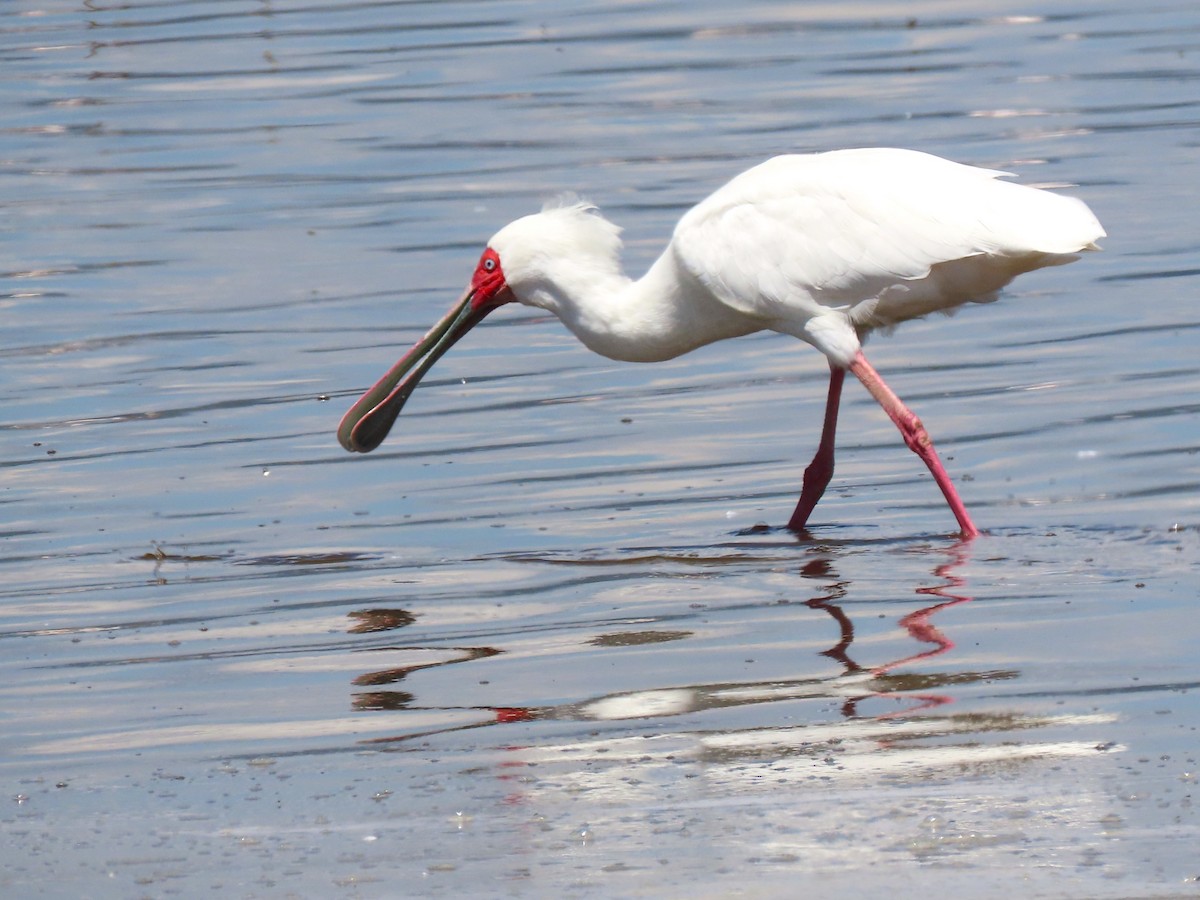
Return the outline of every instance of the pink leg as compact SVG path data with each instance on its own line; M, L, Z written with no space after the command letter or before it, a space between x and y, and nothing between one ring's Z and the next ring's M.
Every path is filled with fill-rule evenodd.
M827 402L822 433L817 451L803 475L801 496L787 526L790 530L799 531L804 529L811 513L823 495L834 471L834 456L835 434L842 387L846 370L831 363Z
M981 534L970 518L949 476L946 472L933 446L932 440L918 417L892 391L859 350L849 368L879 403L899 429L908 447L924 461L944 495L959 524L963 537L970 538Z

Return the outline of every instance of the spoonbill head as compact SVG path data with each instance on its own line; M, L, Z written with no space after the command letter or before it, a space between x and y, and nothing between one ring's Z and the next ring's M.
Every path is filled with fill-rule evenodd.
M832 476L837 415L845 372L853 372L897 425L906 444L925 462L967 538L978 534L921 421L896 396L864 357L861 344L870 331L971 302L989 302L1014 277L1029 270L1071 262L1106 234L1093 213L1077 199L1000 180L1005 173L963 165L911 150L871 149L776 157L739 175L682 216L665 251L640 280L630 280L620 266L620 230L583 201L563 202L512 222L495 234L485 247L465 292L438 323L349 409L338 428L338 440L348 451L369 452L382 443L420 379L446 351L496 308L513 301L552 312L589 348L612 359L644 363L669 359L714 341L766 330L792 335L824 352L831 370L822 434L788 527L802 530Z

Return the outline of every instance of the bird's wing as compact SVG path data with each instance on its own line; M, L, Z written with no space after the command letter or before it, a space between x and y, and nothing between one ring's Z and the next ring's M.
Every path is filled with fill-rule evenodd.
M977 257L993 260L1027 260L1004 278L978 278L979 295L992 292L1028 265L1029 257L1078 252L1104 233L1086 206L1077 200L997 180L1004 173L962 165L914 151L878 149L777 157L740 175L683 216L671 242L681 266L725 304L772 322L876 300L890 288L925 279L936 265ZM956 273L955 296L942 305L950 306L972 299L972 272Z

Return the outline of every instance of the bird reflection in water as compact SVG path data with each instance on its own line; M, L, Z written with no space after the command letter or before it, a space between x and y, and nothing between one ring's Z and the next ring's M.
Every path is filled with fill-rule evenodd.
M723 682L616 693L556 706L457 707L486 713L486 717L471 722L375 739L368 743L394 743L442 733L536 720L573 720L612 721L667 717L757 704L838 699L843 720L879 721L900 719L954 702L947 689L957 685L1016 678L1016 670L913 672L910 667L953 651L955 643L932 621L941 611L970 602L965 580L954 572L968 560L969 542L959 540L948 548L951 558L932 570L943 584L915 589L918 594L938 601L902 616L898 623L912 641L929 646L882 664L862 665L851 656L856 627L843 602L850 592L850 583L838 580L834 552L804 564L800 576L824 582L820 595L802 601L807 607L827 613L838 625L838 643L819 654L837 662L843 670L838 673L785 680ZM439 655L435 662L410 664L359 676L354 683L363 686L395 683L419 669L469 662L501 654L495 647L389 647L380 650L422 650ZM595 636L587 643L603 648L678 641L693 636L689 630L649 628ZM356 710L421 710L411 693L403 691L401 703L378 691L354 695ZM865 716L859 709L867 700L892 700L903 708ZM973 716L970 730L992 730L979 716ZM1011 716L1002 716L995 729L1012 728Z
M967 547L966 542L958 542L949 549L953 559L938 566L933 572L946 584L916 589L917 594L941 597L942 601L904 615L897 623L916 641L932 647L881 665L865 668L851 658L847 650L854 639L854 623L833 600L845 595L846 587L838 582L831 585L833 596L815 597L804 602L810 607L827 612L839 625L841 638L837 644L822 654L844 665L846 675L869 674L882 689L864 695L847 698L842 705L842 712L848 718L858 716L858 704L868 697L885 697L917 701L916 705L876 716L882 718L901 716L954 702L950 695L926 693L927 688L977 679L968 676L943 675L939 678L911 673L891 674L902 668L949 652L955 645L931 620L940 611L972 601L972 597L950 591L965 589L965 580L953 572L966 561ZM827 560L814 560L801 569L805 576L829 576L832 568ZM988 672L987 678L1016 677L1016 672Z

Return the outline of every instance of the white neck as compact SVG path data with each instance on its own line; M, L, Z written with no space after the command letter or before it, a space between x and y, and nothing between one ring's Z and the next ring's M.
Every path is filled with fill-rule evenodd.
M761 330L763 326L721 303L695 279L681 269L670 246L641 279L632 282L615 263L599 258L582 265L577 259L549 265L537 286L518 295L523 302L553 312L588 348L608 358L632 362L654 362L673 358L708 343Z

